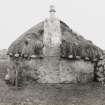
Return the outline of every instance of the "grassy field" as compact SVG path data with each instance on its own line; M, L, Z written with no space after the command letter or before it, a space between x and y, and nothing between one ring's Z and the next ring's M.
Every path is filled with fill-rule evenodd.
M3 78L4 78L6 72L6 68L10 65L9 64L7 60L1 60L0 63L0 105L105 105L105 87L102 87L101 84L93 82L85 84L40 84L30 81L32 82L26 82L26 84L22 87L18 89L14 88L16 87L11 87L6 85Z

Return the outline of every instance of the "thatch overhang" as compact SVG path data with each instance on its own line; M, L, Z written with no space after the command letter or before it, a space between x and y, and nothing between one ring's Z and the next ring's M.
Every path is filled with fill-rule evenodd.
M61 30L62 36L62 43L60 47L61 47L61 51L60 56L64 58L73 59L81 59L95 61L100 60L103 54L103 50L98 47L91 42L92 41L87 40L81 36L72 31L64 22L60 21ZM13 57L28 57L35 58L43 56L43 52L42 50L44 46L43 43L44 26L44 22L40 22L40 23L36 25L30 29L22 35L16 40L12 43L8 49L8 54Z

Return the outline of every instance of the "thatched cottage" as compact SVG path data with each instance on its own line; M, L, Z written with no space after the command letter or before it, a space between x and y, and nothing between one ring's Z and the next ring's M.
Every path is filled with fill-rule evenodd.
M34 26L22 35L12 43L8 49L8 54L13 65L17 63L21 62L22 65L28 65L30 69L29 69L24 72L28 72L31 71L31 75L36 78L37 82L40 83L62 83L87 82L93 80L95 76L95 69L99 60L102 59L103 51L103 50L98 47L91 42L92 41L87 40L83 37L74 32L69 26L62 21L57 18L56 19L54 6L51 6L50 9L49 14L50 12L50 17L41 22Z

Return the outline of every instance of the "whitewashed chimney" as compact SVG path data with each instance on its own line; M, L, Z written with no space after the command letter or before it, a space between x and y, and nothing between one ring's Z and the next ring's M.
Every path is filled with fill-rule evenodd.
M58 20L55 15L56 11L54 6L52 5L50 6L49 15L50 15L49 18L44 21L44 41L43 39L45 47L44 48L44 55L47 56L56 56L60 55L60 53L59 55L60 51L61 37L61 31L59 18Z
M50 17L51 18L55 18L55 12L56 14L55 6L54 5L50 5L50 11L49 9Z

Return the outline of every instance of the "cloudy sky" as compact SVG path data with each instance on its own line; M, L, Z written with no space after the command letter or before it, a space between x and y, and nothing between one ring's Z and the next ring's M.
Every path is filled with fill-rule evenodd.
M49 5L54 4L56 8L57 14L56 12L57 17L67 23L73 30L82 35L87 39L92 40L95 44L104 49L105 49L105 0L0 0L0 49L8 48L11 43L23 33L33 26L34 25L43 20L50 15L48 13L49 9Z

